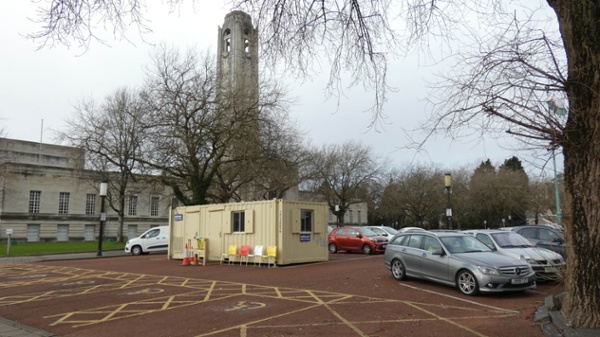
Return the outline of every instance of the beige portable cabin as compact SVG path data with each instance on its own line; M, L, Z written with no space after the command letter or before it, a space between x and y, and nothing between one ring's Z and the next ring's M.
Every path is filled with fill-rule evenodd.
M263 245L265 254L268 246L277 246L276 265L282 265L324 261L328 260L327 208L325 203L275 199L267 201L261 201L177 207L171 210L170 227L169 259L183 259L192 255L205 242L206 246L204 262L221 260L224 253L227 253L230 245L237 245L238 252L242 245L249 245L251 250L257 245Z

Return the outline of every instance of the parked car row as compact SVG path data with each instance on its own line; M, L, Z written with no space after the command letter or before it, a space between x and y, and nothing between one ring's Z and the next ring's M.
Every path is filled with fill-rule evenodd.
M384 252L384 265L396 280L401 280L410 277L432 281L456 287L464 294L473 295L484 293L515 291L523 291L535 288L538 281L558 280L566 265L564 256L558 248L561 244L564 252L564 237L557 234L553 228L545 226L523 226L490 230L446 231L429 231L416 227L409 227L399 230L384 226L349 227L333 228L329 235L329 253L341 251L358 251L368 254L379 252Z
M388 241L387 237L379 235L365 227L355 227L346 226L342 227L336 228L329 233L328 240L329 253L335 253L340 250L352 252L353 251L358 251L365 254L369 254L378 252L381 253L385 251Z
M389 240L399 233L406 231L426 231L418 227L408 227L398 230L388 226L365 226L363 227L347 226L336 228L328 225L328 233L329 231L328 242L329 252L334 253L341 251L353 252L357 251L365 253L363 254L381 253L385 252L386 247Z
M486 293L512 291L523 291L537 287L535 273L530 264L525 261L501 254L474 237L468 234L456 231L422 232L409 232L398 234L388 243L384 256L384 266L389 269L395 279L400 280L411 277L432 281L456 287L465 295L475 295L479 293Z

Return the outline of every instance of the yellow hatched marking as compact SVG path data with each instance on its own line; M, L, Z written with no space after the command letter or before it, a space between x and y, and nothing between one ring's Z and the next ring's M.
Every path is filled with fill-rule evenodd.
M456 326L478 336L485 336L455 321L459 320L496 317L508 317L514 315L513 311L499 309L490 311L488 315L483 315L449 318L438 315L426 308L428 307L480 312L480 309L471 307L449 306L366 297L337 293L262 286L239 283L203 280L178 277L133 274L129 273L104 272L68 267L60 268L22 265L18 268L0 268L4 270L18 270L14 273L0 274L4 278L19 275L35 275L45 273L59 274L63 272L66 276L49 277L42 280L18 281L0 284L0 288L47 283L51 283L98 278L117 282L74 289L59 290L26 295L0 297L0 305L6 305L105 291L146 287L160 285L196 289L193 292L80 311L64 313L45 317L58 319L51 326L65 324L76 327L147 314L231 298L242 295L264 298L280 299L315 304L297 310L293 310L198 336L207 336L224 332L239 330L241 335L246 335L252 328L302 327L311 326L334 325L346 326L354 331L358 336L366 336L356 325L359 324L413 322L418 321L442 321ZM339 305L399 302L415 308L432 317L377 321L349 321L331 306ZM258 325L273 319L306 311L318 307L325 307L340 322L313 323L290 325ZM241 301L238 309L259 308L264 306L263 302Z
M59 314L43 317L48 318L60 317L53 323L49 326L55 326L61 324L68 324L74 327L79 327L119 319L175 309L236 296L240 294L219 297L214 299L206 299L204 290L195 292L179 294L141 301L137 301L123 304L103 307ZM96 317L84 320L83 317ZM194 300L194 296L198 296L198 299Z
M456 322L448 318L440 316L432 312L412 303L413 302L405 302L405 304L410 306L427 314L436 318L441 321L443 321L456 326L460 328L470 332L477 336L483 337L487 336L485 335L480 333L463 325L459 324Z
M321 305L313 305L308 307L290 311L276 315L260 319L253 322L234 326L211 332L203 334L197 335L194 337L201 337L213 335L218 334L225 332L239 329L240 331L247 330L249 326L254 324L263 322L277 318L295 314L315 308L319 307Z

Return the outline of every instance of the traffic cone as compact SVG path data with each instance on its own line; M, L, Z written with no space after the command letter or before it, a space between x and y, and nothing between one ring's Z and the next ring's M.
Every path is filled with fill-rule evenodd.
M198 261L199 263L197 255L194 255L191 260L191 264L194 265L198 265Z
M189 266L190 264L190 258L188 256L188 247L187 243L186 243L184 251L184 257L182 265L185 266Z

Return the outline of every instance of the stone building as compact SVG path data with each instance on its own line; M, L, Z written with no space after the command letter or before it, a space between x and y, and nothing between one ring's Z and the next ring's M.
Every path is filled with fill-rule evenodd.
M100 183L93 171L84 170L84 151L78 148L2 138L0 138L0 238L6 238L8 229L12 230L11 239L19 241L94 241L98 239L100 224L100 205L101 199L98 193ZM167 224L171 199L164 189L132 187L132 194L128 195L124 220L124 237L137 236L151 227ZM103 237L111 241L116 238L119 225L116 214L106 201L106 211L107 217Z

